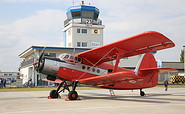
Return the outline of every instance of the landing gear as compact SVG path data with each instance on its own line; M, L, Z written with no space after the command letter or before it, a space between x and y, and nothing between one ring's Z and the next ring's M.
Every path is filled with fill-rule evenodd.
M71 100L77 100L78 96L78 94L75 90L77 86L78 81L73 82L73 84L69 85L65 82L67 81L63 81L58 87L57 90L52 90L50 93L50 98L58 98L59 97L59 93L61 92L65 92L63 91L68 90L69 94L68 95L68 99ZM72 90L70 92L69 86L72 86ZM64 87L62 88L64 89L60 90L62 86Z
M77 86L78 81L75 81L73 84L72 90L69 92L68 97L69 100L77 100L78 96L78 94L75 90Z
M60 84L57 89L58 90L52 90L50 93L50 98L58 98L59 96L59 94L60 92L64 92L65 90L65 89L69 91L70 91L69 88L70 85L67 85L66 81L64 81L61 83ZM62 88L64 89L60 90L62 86L64 87Z
M59 96L59 92L58 94L57 90L52 90L50 93L50 97L53 98L58 98Z
M145 92L144 91L143 92L141 88L140 91L140 96L145 96Z
M69 92L68 97L69 100L77 100L78 96L78 93L77 92L72 90L72 91Z

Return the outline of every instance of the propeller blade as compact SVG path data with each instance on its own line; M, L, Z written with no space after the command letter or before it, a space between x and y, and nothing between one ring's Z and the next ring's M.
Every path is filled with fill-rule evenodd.
M39 58L39 63L41 60L42 58L43 60L45 49L46 49L46 45L43 49Z
M38 59L37 63L37 67L36 68L37 72L39 72L40 73L43 66L44 53L46 48L46 46L45 46L42 51L41 54ZM41 64L42 64L42 65L41 66Z

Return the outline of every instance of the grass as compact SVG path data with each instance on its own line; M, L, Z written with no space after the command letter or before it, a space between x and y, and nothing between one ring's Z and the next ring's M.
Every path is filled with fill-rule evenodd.
M25 91L50 91L55 89L55 91L57 87L34 87L22 88L12 87L9 87L5 88L0 88L0 92L10 92ZM97 89L99 88L89 87L77 87L77 90L90 90ZM69 86L70 90L71 90L71 89Z
M8 87L6 88L0 88L0 92L11 92L26 91L50 91L55 89L58 87L34 87L22 88L12 87ZM171 84L167 87L172 88L185 88L185 84L182 84L176 85ZM89 87L77 87L77 90L92 90L97 89L99 88ZM156 86L158 87L164 87L164 85L160 83L160 84ZM71 88L70 89L71 91Z
M179 83L181 84L172 84L170 81L168 87L171 88L185 88L185 84ZM164 87L164 86L163 82L159 82L157 86L158 87Z
M183 84L179 85L181 84L175 85L171 84L167 86L169 87L167 88L185 88L185 85ZM157 85L157 87L164 87L164 85Z

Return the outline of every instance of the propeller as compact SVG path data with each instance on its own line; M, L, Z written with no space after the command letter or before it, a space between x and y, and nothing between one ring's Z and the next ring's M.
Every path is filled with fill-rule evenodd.
M44 66L44 60L45 62L44 58L44 54L46 47L47 46L45 46L42 51L39 57L38 57L35 52L34 50L34 55L36 59L36 61L34 61L33 65L34 65L37 72L40 73L42 70Z

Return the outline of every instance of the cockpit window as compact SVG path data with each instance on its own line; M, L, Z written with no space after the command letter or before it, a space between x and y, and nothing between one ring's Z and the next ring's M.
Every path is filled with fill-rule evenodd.
M77 63L81 63L81 58L79 58L70 54L64 53L65 54L61 54L59 57L59 59L63 61Z
M81 63L82 59L81 61L81 58L75 57L75 61Z

